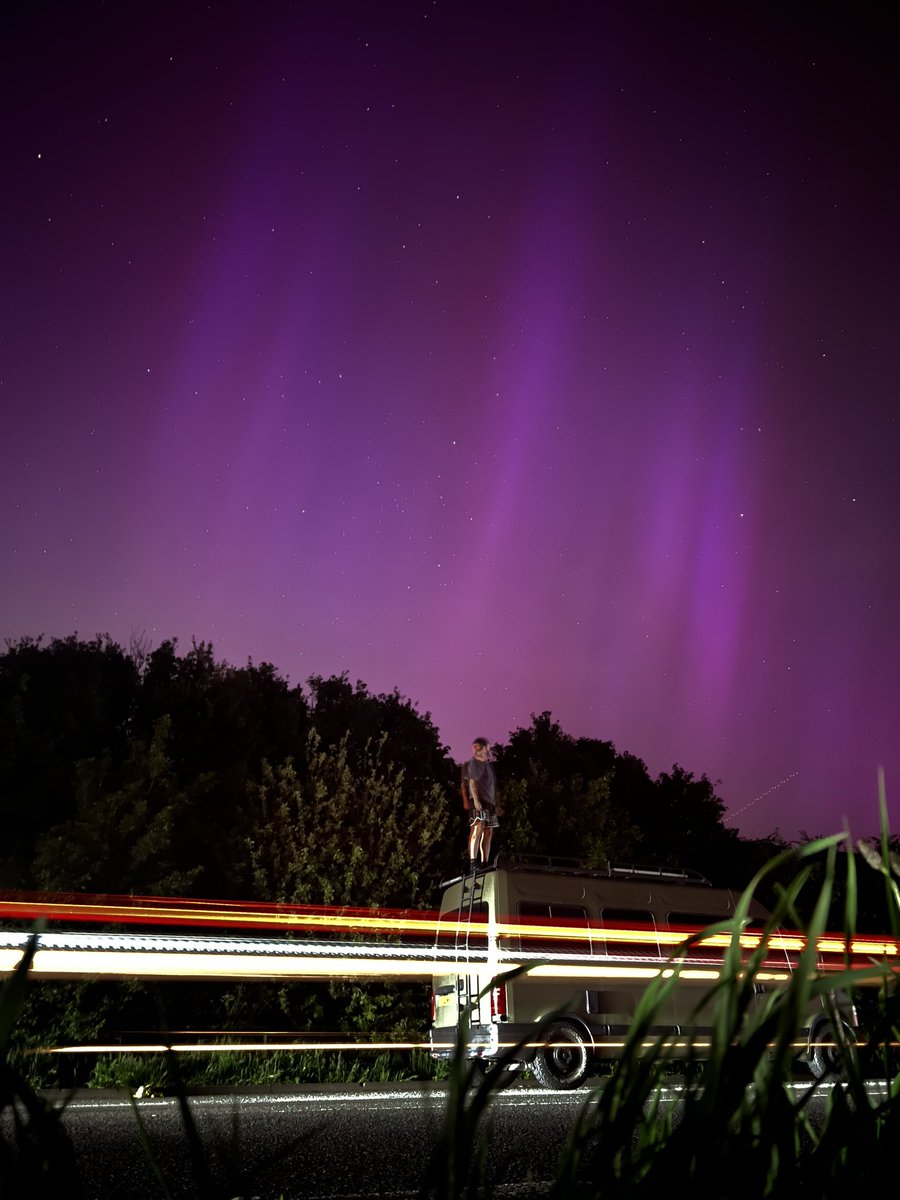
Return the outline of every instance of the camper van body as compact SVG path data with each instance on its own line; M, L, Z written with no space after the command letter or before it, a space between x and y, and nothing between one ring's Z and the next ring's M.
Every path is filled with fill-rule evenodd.
M688 933L734 917L739 897L730 890L711 886L698 873L629 867L589 870L574 863L519 856L445 883L436 944L450 959L445 969L436 961L432 995L431 1054L436 1058L449 1058L455 1051L460 1031L465 1030L467 1054L488 1066L518 1046L508 1066L530 1066L539 1082L549 1088L578 1087L597 1061L620 1056L646 988L678 960L677 979L656 1008L654 1023L644 1031L646 1045L666 1037L670 1055L698 1057L711 1032L712 1004L705 1000L720 973L724 949L695 944L676 950ZM786 951L767 956L775 959L767 977L788 980L791 968ZM749 907L750 929L763 927L770 914L753 900ZM768 988L760 983L754 999L764 1004ZM815 1073L820 1060L813 1055L809 1060ZM815 1037L814 1020L805 1034ZM502 982L503 975L524 968Z

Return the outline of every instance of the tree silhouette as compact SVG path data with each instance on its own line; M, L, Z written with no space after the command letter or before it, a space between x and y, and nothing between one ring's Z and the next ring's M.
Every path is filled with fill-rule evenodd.
M104 635L84 643L76 635L44 644L42 638L25 638L8 644L0 659L0 801L5 843L0 849L0 887L31 887L30 865L37 842L49 827L74 815L76 804L76 765L80 760L105 757L115 765L126 756L130 732L130 720L139 684L138 670L122 649Z

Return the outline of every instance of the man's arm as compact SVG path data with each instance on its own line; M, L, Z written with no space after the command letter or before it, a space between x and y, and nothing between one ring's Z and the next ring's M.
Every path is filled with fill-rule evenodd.
M468 783L470 795L473 804L476 811L481 811L482 807L478 794L477 781L469 777Z

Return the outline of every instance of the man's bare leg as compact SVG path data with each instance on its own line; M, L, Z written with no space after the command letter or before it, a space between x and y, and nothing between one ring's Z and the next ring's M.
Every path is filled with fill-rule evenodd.
M475 821L472 825L469 836L468 843L468 853L470 864L474 863L478 858L482 832L481 827L481 822Z
M480 845L480 854L482 863L487 863L489 859L490 846L493 832L490 826L485 825L482 834Z

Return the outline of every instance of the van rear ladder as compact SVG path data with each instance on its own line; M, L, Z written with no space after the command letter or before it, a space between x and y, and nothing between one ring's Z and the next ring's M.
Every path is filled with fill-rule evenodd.
M484 874L489 867L485 864L474 868L460 880L460 899L456 929L456 949L459 961L468 964L474 951L472 929L473 915L484 894ZM480 974L460 970L457 974L457 1010L460 1017L465 1016L467 1025L480 1024L479 998L480 986ZM477 948L487 947L487 932L479 930L475 936Z

